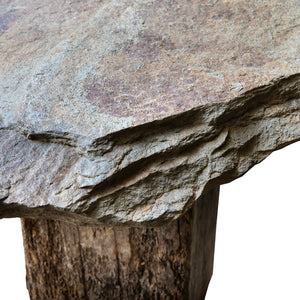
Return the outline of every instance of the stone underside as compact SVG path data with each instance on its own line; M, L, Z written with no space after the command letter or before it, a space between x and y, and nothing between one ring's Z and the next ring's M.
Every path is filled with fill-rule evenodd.
M5 0L0 3L0 218L16 216L59 219L81 224L93 224L97 223L156 226L175 219L184 214L201 195L214 187L231 181L241 176L273 151L300 140L300 30L298 1L191 1L87 1L83 4L77 1L61 3Z

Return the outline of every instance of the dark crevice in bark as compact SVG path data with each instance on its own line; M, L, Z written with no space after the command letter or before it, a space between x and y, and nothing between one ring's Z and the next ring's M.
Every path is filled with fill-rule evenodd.
M122 291L123 291L122 287L121 278L121 269L119 255L118 244L116 236L116 232L114 228L113 230L114 236L114 243L116 259L117 265L116 263L117 269L117 285L119 286L120 290L120 295L121 299L123 298L122 295Z
M88 295L87 294L86 283L87 281L85 277L85 273L83 257L83 251L81 243L80 231L80 227L77 227L78 240L78 244L80 256L80 260L81 270L80 270L82 274L82 282L84 283L83 286L83 295L84 299L87 299Z

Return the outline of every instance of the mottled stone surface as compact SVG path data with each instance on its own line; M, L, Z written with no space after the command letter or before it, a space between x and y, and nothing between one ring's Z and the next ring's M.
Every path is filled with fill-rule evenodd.
M153 1L149 0L127 1L19 1L0 0L0 217L29 216L57 218L82 223L94 223L100 221L105 223L157 225L181 216L201 194L213 187L239 177L273 151L300 139L300 0L245 1L241 0L223 1Z

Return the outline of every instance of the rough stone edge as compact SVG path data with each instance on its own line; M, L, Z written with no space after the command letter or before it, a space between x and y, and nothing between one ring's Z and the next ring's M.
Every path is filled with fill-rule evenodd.
M300 73L291 76L278 79L268 85L259 87L225 103L217 103L204 105L190 111L150 123L127 129L100 138L92 139L85 137L69 137L68 133L40 132L32 132L27 128L19 124L6 129L18 131L29 139L45 143L57 143L72 147L84 157L100 157L125 144L132 146L138 141L145 144L149 140L157 140L156 135L179 133L181 129L190 133L185 137L186 142L178 143L167 149L153 153L146 158L142 157L136 161L128 161L127 165L103 180L88 187L86 195L77 200L70 206L63 208L47 206L32 208L16 204L6 204L1 201L0 217L31 217L60 219L82 224L90 224L100 222L111 224L134 225L145 225L156 226L177 218L185 212L200 195L217 185L229 182L241 176L253 166L267 157L270 153L287 145L300 140ZM253 158L240 170L234 168L214 177L207 177L206 183L202 181L201 186L197 191L186 197L179 209L165 215L161 215L157 218L133 218L133 212L126 217L118 215L118 207L114 207L116 214L101 215L102 207L98 205L107 195L102 191L111 187L110 182L122 181L132 171L140 166L153 166L153 162L160 162L166 158L175 160L182 156L189 155L198 147L207 143L215 144L214 153L220 151L228 141L228 131L234 127L252 124L246 121L252 118L253 123L264 118L271 120L291 117L294 114L296 132L285 133L276 131L280 136L276 136L277 142L273 147L263 150L258 157ZM252 147L257 143L256 137L241 144L239 148ZM197 136L198 124L207 126L205 134ZM257 114L268 109L275 110L275 114L267 116ZM287 108L284 117L280 116L281 108ZM129 186L132 190L136 189L136 185L140 180ZM252 149L247 155L253 156L256 149ZM200 120L200 122L187 122L191 120ZM145 206L145 202L141 201L141 208ZM123 193L123 187L119 190ZM220 157L225 157L223 153Z

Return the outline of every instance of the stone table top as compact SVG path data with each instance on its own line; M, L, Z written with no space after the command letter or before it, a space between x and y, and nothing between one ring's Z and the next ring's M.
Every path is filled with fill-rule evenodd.
M154 225L177 218L204 192L215 185L228 182L240 176L273 151L300 139L299 119L300 71L300 0L246 1L242 0L172 1L163 0L87 1L70 0L66 1L0 0L0 217L17 216L55 217L82 223L98 222Z

